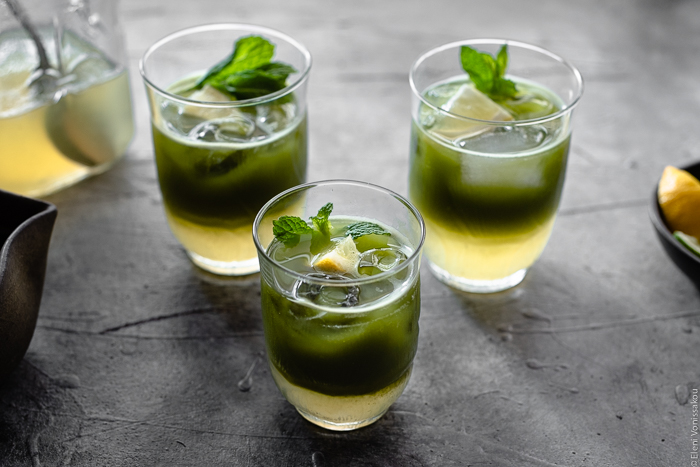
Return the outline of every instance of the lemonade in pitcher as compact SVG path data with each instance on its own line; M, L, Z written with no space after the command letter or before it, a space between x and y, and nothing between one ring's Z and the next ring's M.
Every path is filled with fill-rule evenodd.
M86 177L106 170L124 153L133 136L133 120L127 71L91 42L69 29L51 26L35 27L29 24L32 34L26 29L17 27L0 31L0 138L3 142L0 152L0 188L28 196L41 196L65 187Z

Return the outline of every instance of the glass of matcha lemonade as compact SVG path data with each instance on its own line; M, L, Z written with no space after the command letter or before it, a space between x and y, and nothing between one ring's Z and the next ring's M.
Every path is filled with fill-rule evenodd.
M370 424L379 419L402 393L408 382L417 345L420 304L419 265L425 230L421 215L406 199L384 188L360 182L338 180L306 184L285 191L266 204L258 214L253 227L261 268L261 294L264 332L270 369L277 386L288 401L309 421L330 430L352 430Z
M501 291L517 285L544 249L552 230L563 186L571 136L571 114L582 93L583 83L579 71L563 59L539 47L513 41L484 39L455 42L431 50L420 57L411 68L412 108L409 184L410 198L423 215L427 226L426 252L431 270L438 279L454 288L470 292L485 293Z
M263 27L241 24L212 24L179 31L160 40L146 51L140 65L150 104L153 141L159 182L166 215L170 228L195 264L212 273L224 275L246 275L259 271L258 261L252 237L252 225L256 214L269 199L281 192L305 181L307 168L306 84L311 65L311 56L305 47L285 34Z

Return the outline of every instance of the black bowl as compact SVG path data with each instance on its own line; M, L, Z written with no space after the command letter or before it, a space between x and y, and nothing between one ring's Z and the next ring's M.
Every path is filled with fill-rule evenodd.
M54 206L45 202L20 196L0 190L0 382L12 371L21 361L29 345L35 329L43 288L49 244L53 227L57 212Z
M655 228L658 237L664 249L668 255L673 261L695 284L700 290L700 256L696 255L683 245L673 236L673 232L669 229L659 205L657 193L658 189L658 182L652 194L652 198L649 211L651 220ZM700 161L686 166L678 168L685 170L700 180Z

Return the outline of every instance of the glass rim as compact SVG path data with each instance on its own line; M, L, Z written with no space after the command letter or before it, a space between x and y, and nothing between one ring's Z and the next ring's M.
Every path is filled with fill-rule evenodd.
M361 181L345 179L332 179L305 183L288 189L280 193L267 202L259 211L253 223L253 239L257 250L276 267L293 277L315 285L328 285L348 287L371 283L395 274L405 269L419 258L423 247L426 235L426 227L422 216L416 207L404 197L393 191L372 183ZM317 186L327 186L330 185L347 185L371 189L390 196L402 203L417 220L421 229L420 238L417 246L401 265L390 270L371 276L341 281L335 280L311 277L287 268L269 256L266 250L260 243L258 233L258 228L262 219L269 209L279 201L292 194L304 191Z
M409 83L412 91L423 104L437 111L458 119L485 124L515 126L522 126L542 123L555 120L573 111L582 96L584 85L583 78L579 70L572 64L560 56L542 47L524 42L508 39L482 38L484 39L470 39L451 42L428 50L420 55L411 67L409 74ZM446 50L466 45L482 45L484 44L496 44L514 46L543 54L565 66L575 78L577 86L576 93L571 102L553 114L537 118L506 122L500 121L475 119L447 111L431 103L418 91L414 79L414 75L421 64L430 57Z
M250 106L273 101L291 93L304 84L308 77L312 63L312 58L308 49L302 44L286 34L272 28L244 23L211 23L178 30L163 37L150 46L144 53L139 62L139 71L144 82L160 95L174 101L187 105L196 105L213 108L233 108ZM300 77L293 83L278 91L258 97L227 102L214 102L193 100L169 92L156 85L147 77L146 63L151 55L164 45L176 39L196 33L213 31L217 30L239 30L253 33L254 32L284 40L293 46L302 53L305 63L304 69L300 71Z

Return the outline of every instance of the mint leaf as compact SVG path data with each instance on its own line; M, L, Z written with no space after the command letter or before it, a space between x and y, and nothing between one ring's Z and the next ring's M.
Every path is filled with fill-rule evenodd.
M284 243L286 247L293 247L300 241L300 235L308 233L312 233L312 228L301 218L294 216L283 216L278 219L273 221L273 233L277 239Z
M313 254L317 254L326 249L331 242L330 239L330 231L331 225L329 221L329 217L333 209L333 203L328 203L320 208L316 216L310 218L314 227L311 240L310 251Z
M273 221L273 233L278 240L284 243L287 248L292 247L299 243L300 235L309 233L312 235L311 244L311 248L312 252L323 249L330 241L330 230L331 226L329 220L333 207L333 203L328 203L320 208L316 216L310 217L313 227L309 226L305 220L295 216L282 216L278 219Z
M264 38L260 36L247 36L238 39L234 46L233 56L231 62L220 71L218 78L222 75L226 75L244 70L256 68L261 65L269 63L274 55L275 46Z
M503 45L500 49L497 55L496 59L497 69L497 73L496 73L499 78L502 78L505 74L508 64L508 55L507 46Z
M517 90L514 82L510 80L503 78L505 74L508 63L508 57L507 46L503 45L499 51L496 58L487 53L480 52L468 46L462 46L460 52L460 58L463 69L468 73L471 80L478 90L486 94L493 100L501 100L507 98L516 96Z
M494 99L513 97L517 96L517 91L516 86L514 82L506 79L500 79L495 82L491 92L492 96L502 96L500 97L491 97Z
M496 67L494 59L488 54L479 52L471 47L465 46L461 47L460 57L463 69L469 74L470 78L478 90L488 94L492 87L496 72Z
M365 235L375 234L376 235L390 235L390 232L388 232L378 225L373 223L363 221L361 222L357 222L352 224L347 227L347 234L352 236L354 240Z
M311 235L310 252L314 255L316 255L327 249L331 243L330 236L322 233L315 229L313 229Z
M264 74L272 79L279 80L284 82L289 75L298 72L293 66L280 62L271 62L260 66L255 70Z
M269 42L265 39L259 36L247 36L238 39L234 45L234 49L231 54L208 70L195 84L195 89L200 89L206 84L214 85L219 83L227 76L234 73L256 68L259 66L270 62L274 54L274 45Z
M201 89L204 85L209 83L213 81L215 76L221 73L221 72L229 63L233 61L235 53L236 52L232 52L231 54L221 61L216 64L212 67L201 77L199 79L190 90Z
M248 99L263 96L280 90L286 88L286 80L289 74L297 72L294 68L284 63L272 62L251 70L246 70L234 73L225 77L222 81L212 84L213 87L234 96L238 99Z
M330 235L330 227L329 216L333 209L333 203L328 203L320 208L316 216L313 216L310 218L318 231L325 235Z
M271 61L274 55L275 46L264 38L260 36L247 36L238 39L235 43L233 52L224 59L209 69L195 84L191 89L200 89L207 84L238 99L246 99L263 96L284 89L289 75L297 72L296 68L284 63Z

